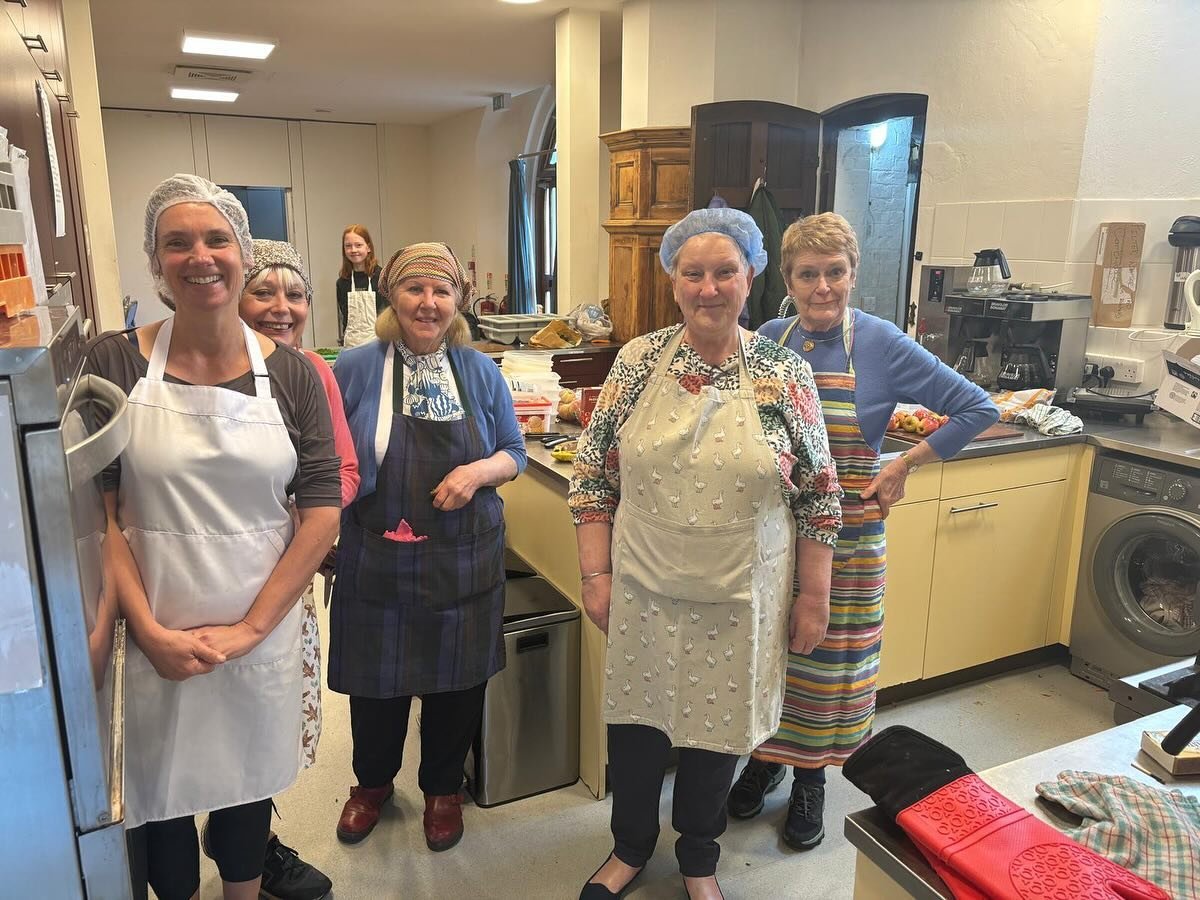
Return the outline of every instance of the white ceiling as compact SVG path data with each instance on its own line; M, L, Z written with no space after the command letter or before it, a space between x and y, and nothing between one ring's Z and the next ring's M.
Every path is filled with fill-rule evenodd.
M517 95L554 81L554 17L566 7L599 10L601 17L603 61L620 58L620 0L547 0L529 5L513 5L491 0L133 0L92 0L93 28L102 106L343 121L425 124L473 108L489 105L491 94L505 92ZM175 65L201 65L251 70L254 74L234 104L172 100L168 94ZM183 30L272 39L279 44L268 59L260 61L186 55L180 51Z

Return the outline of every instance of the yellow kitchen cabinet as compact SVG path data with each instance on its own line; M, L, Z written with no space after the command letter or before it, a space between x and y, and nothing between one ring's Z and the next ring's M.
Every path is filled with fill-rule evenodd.
M923 671L939 504L936 499L894 506L886 520L887 566L884 600L884 622L878 681L879 688L915 681L922 677Z
M1052 602L1066 485L1063 480L970 495L939 501L937 531L923 673L926 679L1043 646Z

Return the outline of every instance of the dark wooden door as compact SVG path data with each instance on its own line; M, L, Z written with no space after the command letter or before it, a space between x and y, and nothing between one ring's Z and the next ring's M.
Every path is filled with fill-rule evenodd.
M786 104L764 101L724 101L694 106L692 110L692 184L689 207L694 209L708 206L714 194L718 194L732 207L743 209L748 207L756 180L763 178L775 197L785 226L800 217L816 211L817 190L821 140L821 115Z

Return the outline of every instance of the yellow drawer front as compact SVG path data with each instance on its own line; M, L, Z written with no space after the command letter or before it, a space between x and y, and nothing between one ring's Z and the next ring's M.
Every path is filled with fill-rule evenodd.
M1004 490L1029 485L1063 480L1068 476L1071 447L1066 446L1052 449L1024 451L983 458L950 462L943 465L940 495L942 499L951 499L980 493Z

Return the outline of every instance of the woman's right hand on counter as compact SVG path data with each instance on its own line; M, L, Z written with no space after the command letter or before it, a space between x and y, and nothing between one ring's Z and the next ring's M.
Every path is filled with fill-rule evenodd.
M161 678L172 681L182 681L197 675L207 674L226 661L225 656L188 632L160 627L151 634L137 641L139 647L149 660Z
M607 634L611 598L612 574L606 573L593 576L582 581L581 595L584 609L588 617L603 633Z

